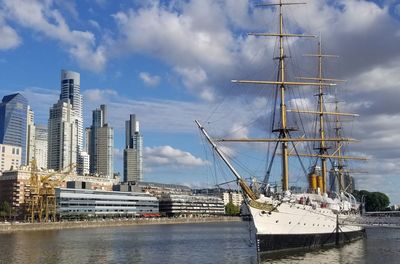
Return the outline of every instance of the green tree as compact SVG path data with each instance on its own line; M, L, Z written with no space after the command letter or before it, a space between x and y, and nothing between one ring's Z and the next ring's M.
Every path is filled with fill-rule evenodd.
M234 205L232 202L229 202L225 207L225 214L231 216L236 216L240 214L240 210L239 206Z
M4 220L5 220L7 216L10 217L11 211L11 207L7 201L3 201L0 205L0 216L2 216Z
M390 203L390 201L387 195L383 193L379 192L369 192L365 190L359 190L361 191L354 190L353 194L358 201L362 202L364 197L366 211L386 211Z

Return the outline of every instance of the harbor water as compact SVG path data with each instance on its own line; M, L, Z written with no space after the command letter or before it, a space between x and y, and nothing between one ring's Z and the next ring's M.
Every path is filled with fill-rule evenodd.
M176 224L154 225L138 225L134 226L55 230L47 231L26 231L6 233L0 233L0 263L141 263L258 263L255 245L249 240L248 222L230 222L226 223ZM260 260L261 263L383 263L400 263L400 229L378 228L371 228L367 230L367 238L338 248L330 248L279 256L274 259Z

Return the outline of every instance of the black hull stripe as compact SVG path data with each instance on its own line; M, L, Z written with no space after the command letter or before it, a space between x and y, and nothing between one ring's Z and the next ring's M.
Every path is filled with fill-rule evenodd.
M264 254L281 252L304 249L321 248L319 247L335 245L337 243L342 244L356 240L365 237L365 229L357 231L349 232L342 233L344 232L335 233L303 234L277 235L265 235L257 234L257 251Z

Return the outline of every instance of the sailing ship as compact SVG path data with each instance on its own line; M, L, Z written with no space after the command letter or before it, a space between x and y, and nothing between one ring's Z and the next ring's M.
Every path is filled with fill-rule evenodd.
M328 111L325 105L324 89L334 85L342 80L330 79L323 77L322 64L323 59L335 56L322 54L321 41L319 41L319 53L307 55L318 58L318 77L299 77L300 81L292 81L287 78L286 60L288 59L283 42L285 38L308 37L316 37L312 35L285 33L283 11L286 6L292 5L303 4L279 0L278 3L262 4L258 6L274 7L278 9L279 15L279 33L249 33L259 37L269 36L277 37L279 54L276 58L279 62L277 80L272 81L246 80L235 80L231 82L241 84L269 85L275 88L278 100L279 121L272 132L277 138L214 139L212 138L198 120L195 121L203 135L234 176L244 195L246 205L251 216L253 226L255 230L257 251L261 254L271 254L285 251L315 248L349 242L363 237L365 233L364 228L355 224L353 220L360 215L360 205L351 194L347 192L343 185L344 165L343 161L349 159L363 159L358 157L344 156L342 152L343 146L355 140L348 138L344 138L340 132L340 117L357 115L339 112L337 107L332 111ZM220 142L272 142L280 152L275 154L280 155L282 180L280 188L270 188L267 176L262 183L259 191L255 191L238 172L218 145L216 145ZM311 158L316 160L315 164L307 175L308 191L299 193L292 192L289 185L289 167L291 163L289 157L294 155ZM317 88L318 107L316 111L288 109L286 94L287 90L301 86ZM313 138L304 136L296 137L293 129L289 127L287 119L290 112L299 114L316 115L318 123L318 132ZM306 154L299 154L295 146L299 144L312 142L315 146L316 153ZM337 178L339 189L334 192L329 190L327 178L329 161L332 165L330 175ZM336 118L335 135L328 138L325 124L328 115Z

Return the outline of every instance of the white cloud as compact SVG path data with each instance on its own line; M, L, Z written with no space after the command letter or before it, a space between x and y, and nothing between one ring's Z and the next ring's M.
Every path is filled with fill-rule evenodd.
M231 128L231 130L229 134L234 138L247 138L249 133L249 129L245 124L239 123L234 123Z
M352 84L363 87L363 92L368 91L372 91L377 92L382 91L382 86L386 91L389 89L398 90L398 85L400 82L400 75L398 74L400 71L400 63L392 63L385 65L377 65L355 77L351 82Z
M11 27L5 24L1 17L0 18L0 40L1 38L0 45L0 50L5 50L15 48L19 46L22 42L21 38L20 37L16 31Z
M98 22L94 20L90 19L89 21L88 19L88 23L93 27L98 30L100 29L100 26Z
M106 61L105 47L101 46L96 46L96 40L94 34L88 31L82 31L70 29L65 19L57 9L52 8L52 1L22 0L4 0L2 6L7 19L11 20L22 26L42 34L47 37L61 42L68 50L70 54L82 67L96 72L100 71L105 67Z
M182 2L170 8L160 4L154 3L136 10L121 11L115 14L114 18L119 28L120 38L113 43L126 53L146 53L151 56L156 57L172 66L182 78L184 83L191 92L208 100L213 98L214 85L210 76L219 76L218 72L233 65L231 50L235 49L235 43L230 31L224 25L225 16L221 12L221 7L216 1L202 1ZM195 79L191 80L189 75L195 75Z
M85 101L86 102L90 104L101 104L110 100L110 97L115 96L117 96L117 92L115 90L109 89L90 89L83 91L83 94Z
M140 72L139 75L140 79L146 84L144 85L151 86L156 86L158 85L160 81L160 77L156 75L151 75L150 73L146 72Z
M199 158L192 155L191 153L174 148L170 146L160 146L156 147L144 147L144 163L146 167L151 168L157 167L161 167L166 170L169 168L174 168L193 167L202 166L208 163L200 158Z

